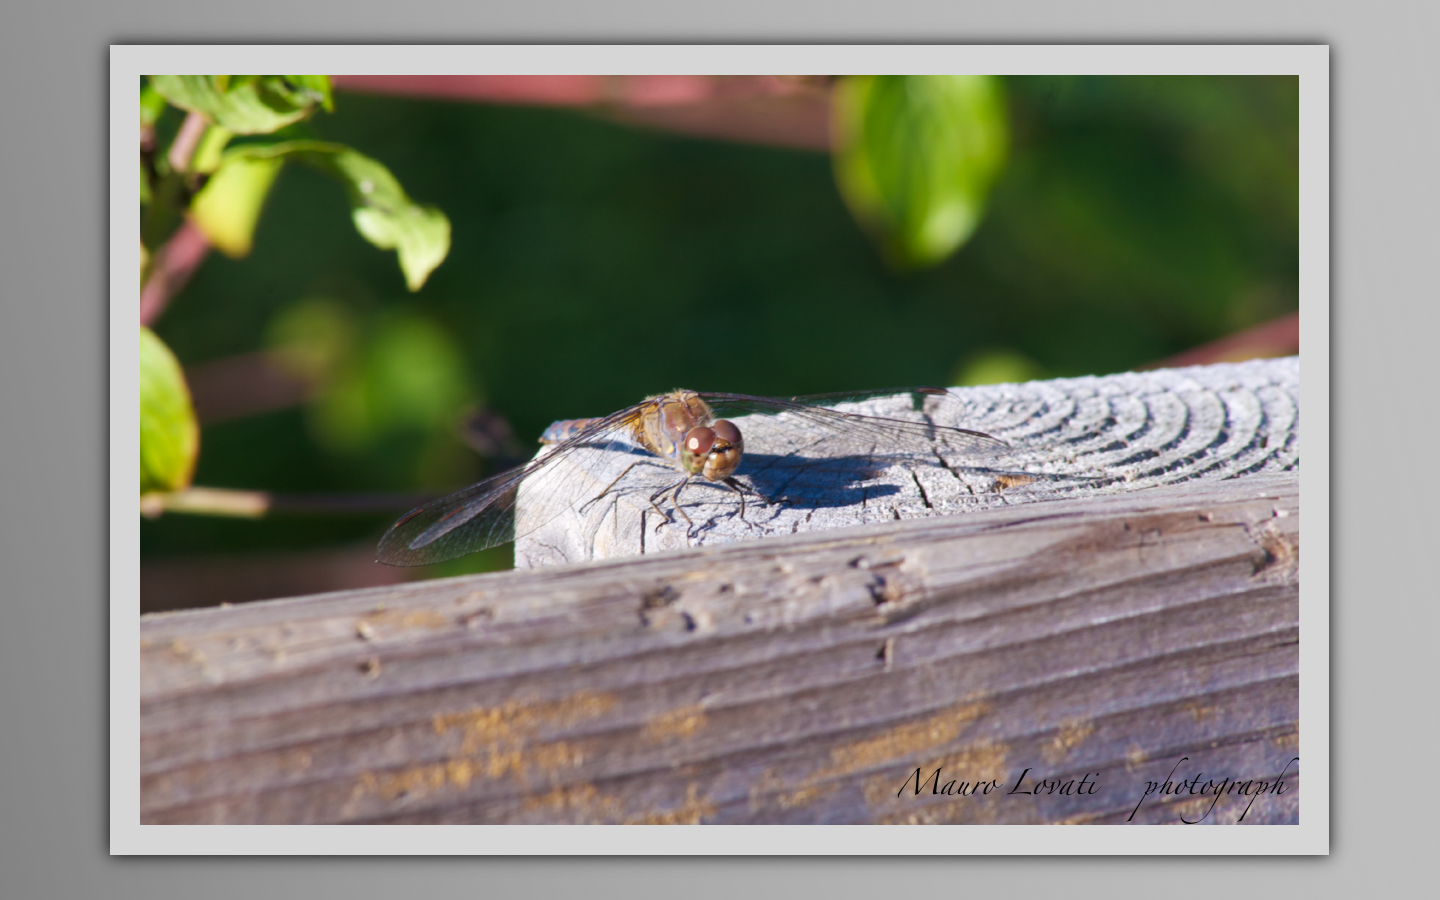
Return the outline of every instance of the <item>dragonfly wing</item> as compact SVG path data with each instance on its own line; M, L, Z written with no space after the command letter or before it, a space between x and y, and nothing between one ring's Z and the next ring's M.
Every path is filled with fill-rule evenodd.
M913 410L923 410L923 402L934 396L942 402L955 402L945 390L936 388L914 388L801 396L788 398L768 398L737 394L702 394L718 417L764 415L769 419L767 426L799 432L807 443L830 454L841 452L856 452L873 457L923 455L928 457L937 452L947 455L974 457L992 457L1004 453L1010 446L1004 441L981 432L933 423L927 418L904 419L854 413L828 408L837 405L910 395Z
M438 562L497 545L513 537L513 518L510 514L518 486L531 464L492 477L463 490L437 499L405 514L383 536L377 548L377 562L397 566L415 566Z
M530 462L430 502L402 516L383 536L377 549L377 561L396 566L414 566L439 562L504 544L544 526L567 509L593 496L589 471L606 451L633 447L627 437L634 407L597 420ZM526 514L518 523L514 508L523 483L527 497Z

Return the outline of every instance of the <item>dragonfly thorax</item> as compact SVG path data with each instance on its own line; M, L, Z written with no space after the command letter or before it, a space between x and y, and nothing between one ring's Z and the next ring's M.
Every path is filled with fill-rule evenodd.
M635 436L644 448L676 463L688 474L702 476L711 481L718 481L730 476L739 465L744 446L738 427L728 420L716 420L710 407L696 392L678 389L671 393L650 398L646 402L652 408L633 425Z

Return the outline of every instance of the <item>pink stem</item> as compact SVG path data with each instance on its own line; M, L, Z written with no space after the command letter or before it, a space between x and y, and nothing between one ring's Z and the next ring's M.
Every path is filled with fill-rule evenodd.
M159 317L172 297L182 289L206 256L210 247L209 241L201 230L187 219L181 225L166 244L158 251L152 264L150 275L142 289L140 308L141 324L148 327Z
M194 153L208 126L204 118L197 113L191 112L187 116L170 147L168 158L172 171L182 173L187 171Z

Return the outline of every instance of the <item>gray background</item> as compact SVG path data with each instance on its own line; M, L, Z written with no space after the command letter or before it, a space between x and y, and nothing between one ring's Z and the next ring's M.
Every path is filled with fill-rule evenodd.
M1408 563L1429 550L1421 513L1434 493L1409 448L1434 446L1433 397L1415 388L1434 379L1435 292L1427 279L1437 244L1435 52L1436 3L1423 1L1361 4L1214 0L1200 4L1022 2L966 4L945 0L864 3L734 0L707 4L544 2L517 3L252 0L247 4L9 0L0 12L5 117L0 222L4 317L0 329L0 394L3 398L3 616L0 620L0 894L16 897L394 897L445 893L606 897L773 895L811 889L833 897L991 890L1006 896L1115 896L1141 891L1179 897L1255 893L1395 893L1429 855L1434 784L1425 775L1435 729L1427 647L1436 631L1436 593ZM451 41L659 41L1320 42L1332 44L1333 212L1332 856L1306 859L489 859L120 859L107 856L106 272L107 44L114 42L405 42L438 37Z

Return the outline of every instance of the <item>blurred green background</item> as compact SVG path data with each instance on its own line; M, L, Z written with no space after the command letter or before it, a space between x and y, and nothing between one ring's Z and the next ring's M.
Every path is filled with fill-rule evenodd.
M337 92L335 110L307 124L317 137L350 145L387 165L414 200L439 206L452 222L452 249L421 291L409 293L393 255L370 246L354 231L340 187L314 171L287 165L266 204L250 256L236 261L213 252L154 327L186 368L267 349L324 387L307 403L204 426L195 485L295 493L440 492L474 482L495 466L462 442L455 424L468 409L483 408L510 423L522 454L551 420L604 414L671 387L783 395L903 385L975 383L1115 372L1150 363L1298 308L1298 86L1295 77L1005 77L1010 149L977 230L961 250L933 269L905 272L889 265L844 205L828 154L698 138L621 124L582 111L418 100ZM395 516L276 516L255 520L169 514L142 522L142 558L148 563L194 556L372 546ZM458 561L441 574L507 566L509 546Z

